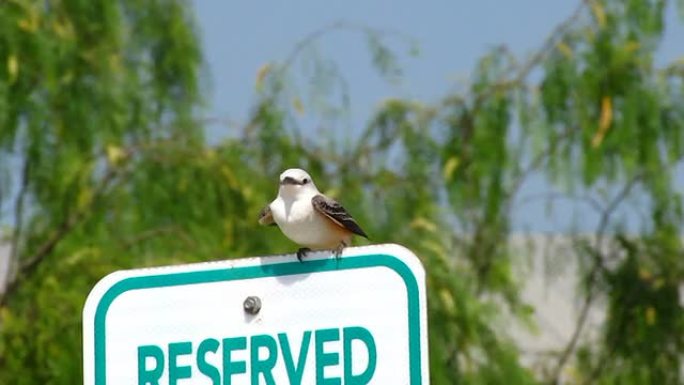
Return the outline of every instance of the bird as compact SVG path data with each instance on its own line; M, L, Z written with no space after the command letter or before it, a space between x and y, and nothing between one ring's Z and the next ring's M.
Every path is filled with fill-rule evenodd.
M326 196L319 191L310 175L303 169L291 168L282 172L279 178L279 187L277 197L260 211L258 221L262 226L277 225L286 237L301 246L296 252L297 258L301 262L308 252L314 250L332 250L336 258L339 258L344 247L350 246L352 237L356 235L369 238L355 220L340 203Z

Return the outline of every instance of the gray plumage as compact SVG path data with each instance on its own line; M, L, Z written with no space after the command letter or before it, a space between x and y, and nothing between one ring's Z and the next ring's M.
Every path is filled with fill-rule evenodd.
M266 226L275 226L277 225L274 220L272 215L271 210L269 205L266 205L259 213L259 215L258 220L259 224Z

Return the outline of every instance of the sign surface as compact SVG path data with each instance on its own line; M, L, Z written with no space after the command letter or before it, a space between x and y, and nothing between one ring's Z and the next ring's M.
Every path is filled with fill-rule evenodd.
M428 384L427 325L424 270L418 258L409 250L397 245L376 245L345 249L341 258L336 259L327 252L310 252L302 263L293 256L277 256L115 272L102 279L89 294L83 313L84 345L84 385L137 385L320 384L325 385L400 384ZM249 297L258 297L261 307L255 315L245 311L245 300Z

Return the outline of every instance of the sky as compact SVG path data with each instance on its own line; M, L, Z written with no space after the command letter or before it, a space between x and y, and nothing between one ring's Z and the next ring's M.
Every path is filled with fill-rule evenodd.
M269 62L282 62L303 38L320 28L342 21L400 34L416 42L420 52L417 57L402 56L403 79L399 84L384 81L372 66L366 41L362 34L352 31L335 31L320 39L317 45L322 54L337 62L349 85L352 127L358 129L365 123L380 102L390 96L411 97L433 102L465 80L479 58L493 47L505 42L514 52L527 53L539 46L553 27L569 15L576 5L574 1L552 2L545 0L526 0L513 3L487 0L471 3L448 1L415 2L400 0L325 2L310 0L291 2L215 2L196 0L195 5L210 74L211 113L239 123L246 119L255 94L255 80L258 68ZM401 39L390 39L399 53L409 51ZM225 127L214 127L210 134L219 137L230 134Z
M362 0L332 1L303 0L294 2L259 1L239 2L194 0L208 73L205 83L209 92L206 115L221 122L208 125L209 140L214 142L236 134L236 128L243 125L256 98L255 83L258 69L270 62L284 62L300 41L316 31L340 21L391 32L386 42L399 53L402 76L400 82L389 81L378 74L372 65L367 42L362 33L352 30L337 30L327 33L315 43L320 55L335 62L347 83L350 103L347 130L351 137L360 132L381 102L391 97L412 98L431 103L464 84L480 58L494 47L504 44L519 57L525 58L539 48L554 28L570 16L578 5L578 1L523 0L512 2L485 0L475 2L436 0L419 2L403 0ZM522 231L551 232L566 230L569 224L587 232L594 230L600 216L581 204L559 201L551 214L542 201L520 207L514 215L513 228ZM684 25L673 7L666 18L667 31L656 60L660 64L684 57L681 43L684 39ZM534 176L522 187L521 196L533 196L550 189L542 177ZM301 123L305 132L313 133L326 123L306 114ZM637 214L627 212L625 220L636 228L639 222ZM677 183L684 188L684 168L677 171ZM420 52L415 56L409 53L414 42ZM304 99L304 112L309 109Z
M402 56L403 79L398 85L384 81L371 66L367 42L360 33L348 30L331 32L319 40L317 46L321 53L337 62L350 87L352 121L355 127L362 126L380 102L390 96L411 97L432 102L465 81L474 68L478 59L494 47L503 44L522 57L535 51L558 24L570 16L577 6L578 1L523 0L512 2L485 0L474 2L435 0L420 2L396 0L325 2L310 0L291 2L261 1L239 2L194 0L194 4L210 76L208 80L210 115L240 123L246 119L255 96L255 80L258 69L268 62L283 62L301 40L313 32L336 22L343 21L400 34L416 42L420 52L417 57ZM684 27L679 23L674 10L668 14L669 29L663 44L659 61L667 61L684 56L684 50L676 48L684 39ZM230 134L225 127L213 127L210 136L219 138ZM401 53L401 39L390 39L396 49Z

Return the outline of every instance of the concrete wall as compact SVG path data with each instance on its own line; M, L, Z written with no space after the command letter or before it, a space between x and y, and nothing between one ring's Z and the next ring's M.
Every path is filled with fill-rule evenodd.
M578 259L573 252L570 237L560 236L534 235L529 237L513 236L511 240L513 248L520 251L512 254L517 258L525 258L519 265L518 275L525 278L522 283L522 301L535 307L532 318L537 327L534 331L521 324L514 324L508 331L521 349L523 361L527 366L543 372L550 369L555 369L560 354L571 339L584 303L584 297L579 290ZM601 298L596 298L589 308L587 319L580 338L580 342L595 340L605 319L605 304ZM565 368L562 378L572 377L573 367L571 362Z
M10 248L8 244L0 243L0 294L4 293L9 266L9 258Z

